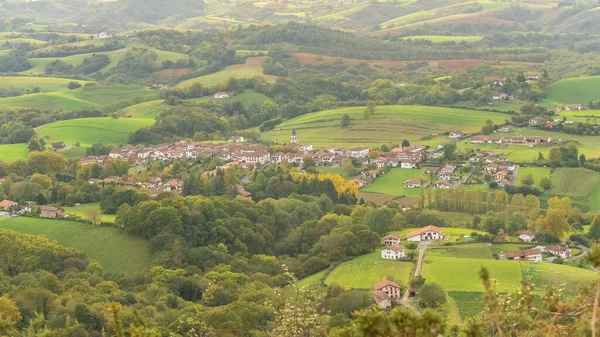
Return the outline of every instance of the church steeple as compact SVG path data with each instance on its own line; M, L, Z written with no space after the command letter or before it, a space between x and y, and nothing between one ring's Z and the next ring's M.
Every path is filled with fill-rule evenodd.
M298 137L297 133L295 129L293 129L292 132L290 139L290 144L298 144Z

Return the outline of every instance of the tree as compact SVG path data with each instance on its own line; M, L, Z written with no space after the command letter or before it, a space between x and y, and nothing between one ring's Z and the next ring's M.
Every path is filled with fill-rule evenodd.
M590 239L596 242L600 241L600 215L595 215L591 224L588 235Z
M33 137L29 140L28 147L29 151L43 151L44 149L43 141L40 141L37 137Z
M585 154L582 153L579 157L580 165L581 167L585 167L584 166L586 162L586 158Z
M344 114L341 121L341 126L344 128L349 127L351 123L351 119L349 115L348 114Z
M0 297L0 335L5 336L13 336L17 325L22 319L22 317L18 307L8 296L8 294L4 294L4 295Z
M77 89L81 87L81 84L80 83L71 81L71 82L68 83L68 88L72 90Z
M532 174L528 174L523 178L522 178L521 182L525 185L530 186L532 186L534 182L533 176Z
M406 139L405 138L402 142L401 146L403 147L407 147L410 146L410 142Z
M92 206L87 208L86 208L84 212L84 218L89 221L90 221L95 225L99 222L101 221L101 211L99 206Z
M440 285L433 283L427 283L419 290L419 297L427 307L436 308L446 303L446 294Z
M539 182L539 185L546 191L551 189L552 185L550 178L546 177L542 177Z

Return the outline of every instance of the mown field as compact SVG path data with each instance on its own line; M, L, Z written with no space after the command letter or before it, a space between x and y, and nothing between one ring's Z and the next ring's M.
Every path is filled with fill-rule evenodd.
M388 276L392 276L397 283L406 285L413 266L411 262L387 260L381 259L381 252L377 251L373 253L364 255L342 263L329 273L325 281L325 285L337 284L347 289L357 288L358 289L372 289L374 284L384 279Z
M36 87L40 88L41 93L42 92L64 91L68 89L68 83L74 81L84 84L88 82L86 81L67 79L63 78L43 77L12 76L5 76L0 78L0 88L8 88L12 87L17 88L30 90Z
M225 69L215 73L194 78L183 81L178 84L177 87L182 88L188 87L195 83L199 83L207 87L227 84L226 83L231 78L246 78L263 77L268 81L274 81L276 77L272 75L267 75L263 73L263 69L264 57L260 56L246 58L245 64L239 64L228 66Z
M151 101L145 102L130 106L126 108L121 110L121 111L125 117L142 118L147 118L154 119L164 111L169 110L170 106L164 103L164 100L153 100Z
M563 104L582 104L586 105L590 101L595 101L600 100L600 76L589 76L591 77L570 78L564 79L552 84L546 88L546 100Z
M429 177L425 173L425 169L413 169L391 168L388 173L379 177L373 182L363 187L361 191L367 192L388 194L401 196L418 197L420 196L421 188L404 188L403 185L404 181L411 179L415 179L425 181L429 181Z
M600 211L600 173L591 170L580 168L557 168L551 176L552 188L545 194L549 196L567 196L572 199L574 206L586 208L594 212Z
M550 179L551 173L551 169L548 167L528 167L520 166L518 170L518 184L522 184L520 180L530 174L534 177L534 186L540 188L539 183L541 178L545 177Z
M378 106L375 113L370 119L363 119L364 107L351 107L306 114L284 122L276 126L274 130L263 133L261 138L282 144L287 143L292 129L296 129L301 142L310 143L317 147L338 146L352 147L359 146L379 147L383 144L400 144L404 138L419 144L422 137L458 129L464 132L478 132L488 118L497 123L502 123L508 117L504 114L463 109L417 106ZM340 124L342 117L345 113L351 117L351 125L343 129Z
M122 144L126 143L130 133L140 128L152 125L154 120L146 118L122 118L116 119L108 118L85 118L70 120L60 121L41 126L36 130L39 138L43 138L50 142L62 141L71 146L78 142L82 146L90 146L96 143L111 144Z
M0 161L6 162L10 162L19 159L27 157L29 153L28 149L27 144L0 144Z
M86 208L99 206L99 202L94 203L82 204L70 207L63 207L65 212L71 215L77 216L84 217L85 212ZM116 216L117 215L108 214L104 214L104 212L101 216L101 221L104 222L112 222L114 223Z
M487 244L483 243L477 243L475 244L463 245L443 247L439 248L432 248L427 250L427 255L430 256L454 257L461 258L484 259L489 259L493 258L492 252L490 248Z
M131 85L98 85L72 90L66 90L66 85L62 91L45 92L5 98L0 98L0 108L29 107L48 110L59 110L70 111L83 108L97 108L124 100L130 101L135 100L145 101L150 100L156 97L157 93L143 86ZM85 81L75 81L83 84ZM23 85L33 85L27 83Z
M67 221L29 218L24 217L12 218L0 218L0 228L8 229L23 233L47 236L51 240L56 240L59 244L69 247L73 247L85 251L90 259L96 260L108 271L118 273L128 273L145 270L150 261L150 255L148 251L148 241L128 234L120 229L109 227L102 227Z
M247 108L253 105L260 105L266 100L270 98L265 95L257 92L253 90L246 90L242 93L225 99L218 99L211 97L206 96L204 97L193 99L187 100L195 103L216 102L240 102Z

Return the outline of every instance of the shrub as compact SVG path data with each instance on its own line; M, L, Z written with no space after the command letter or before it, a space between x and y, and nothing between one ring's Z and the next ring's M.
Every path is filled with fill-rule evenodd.
M555 258L552 262L552 263L557 264L563 264L564 262L565 261L561 258Z
M426 307L436 308L442 305L446 302L446 294L442 288L442 287L435 283L428 283L421 287L419 294L420 299L424 303Z

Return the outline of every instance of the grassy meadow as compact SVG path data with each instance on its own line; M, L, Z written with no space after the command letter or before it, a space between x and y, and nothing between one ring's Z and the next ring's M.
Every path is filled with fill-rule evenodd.
M249 89L238 95L232 96L225 99L216 99L211 96L207 96L199 98L193 99L187 100L195 103L218 102L240 102L247 108L253 105L260 105L266 100L270 98L263 94L250 89Z
M225 69L215 73L193 78L181 82L176 86L179 88L183 88L188 87L195 83L199 83L205 86L225 85L230 78L246 78L263 77L268 81L274 81L276 76L270 75L264 75L262 64L237 64L235 65L227 66Z
M592 76L588 77L570 78L563 79L546 87L546 100L562 104L582 104L586 105L590 101L595 101L600 100L600 76Z
M0 78L0 88L9 88L11 87L29 90L39 86L41 92L46 92L63 91L68 90L68 83L74 81L84 84L88 81L75 80L71 79L48 77L38 77L16 76L5 76Z
M447 42L451 41L452 42L475 42L483 40L483 36L443 36L423 35L418 36L407 36L402 39L425 40L437 43L440 42Z
M27 144L0 144L0 161L6 162L10 162L19 159L28 157L29 152Z
M584 211L589 210L596 212L600 211L600 173L598 172L582 168L557 168L551 176L552 188L545 194L549 196L567 196L571 198L574 206L582 208Z
M392 276L397 283L402 284L407 284L413 266L412 262L388 260L382 260L380 250L376 252L364 255L342 263L329 273L325 281L325 285L337 284L347 289L357 288L358 289L372 289L374 284L384 279L388 276Z
M87 208L92 207L99 206L99 202L94 203L82 204L78 205L69 207L63 207L65 212L69 214L70 215L84 217L85 211ZM101 216L101 221L104 222L110 222L114 223L116 216L116 215L102 213Z
M54 142L61 141L71 146L78 142L83 146L90 146L96 143L113 144L122 144L126 143L130 133L140 128L152 125L154 120L146 118L121 118L117 119L105 117L107 118L85 118L70 120L59 121L39 127L37 130L38 137L46 139L47 142Z
M164 103L164 100L153 100L130 106L121 110L124 116L128 117L130 116L134 118L147 118L154 119L158 116L164 111L169 110L170 106Z
M521 184L520 180L529 174L533 175L534 182L534 186L540 188L539 183L540 179L544 177L549 178L551 177L551 169L548 167L528 167L520 166L518 170L518 184Z
M425 173L425 169L413 169L391 168L388 173L379 177L373 182L363 187L361 191L367 192L388 194L401 196L418 197L420 196L421 188L404 188L403 185L404 181L411 179L415 179L424 181L428 181L429 177Z
M90 259L96 260L108 271L118 273L129 273L137 271L144 271L150 261L150 255L148 251L148 240L128 234L124 231L116 228L95 226L69 221L41 219L23 217L11 218L0 218L0 228L8 229L27 234L43 235L52 240L56 240L59 244L69 247L73 247L85 251Z
M282 144L287 143L292 129L296 128L301 142L310 143L317 147L338 146L352 147L359 146L379 147L383 144L400 144L404 138L418 144L423 137L459 129L464 132L478 132L487 119L491 119L495 123L503 123L507 116L503 114L463 109L419 106L378 106L374 115L367 119L363 119L364 107L349 107L306 114L284 122L276 126L274 130L263 133L261 138ZM351 118L351 125L343 129L340 124L343 114L348 114Z

